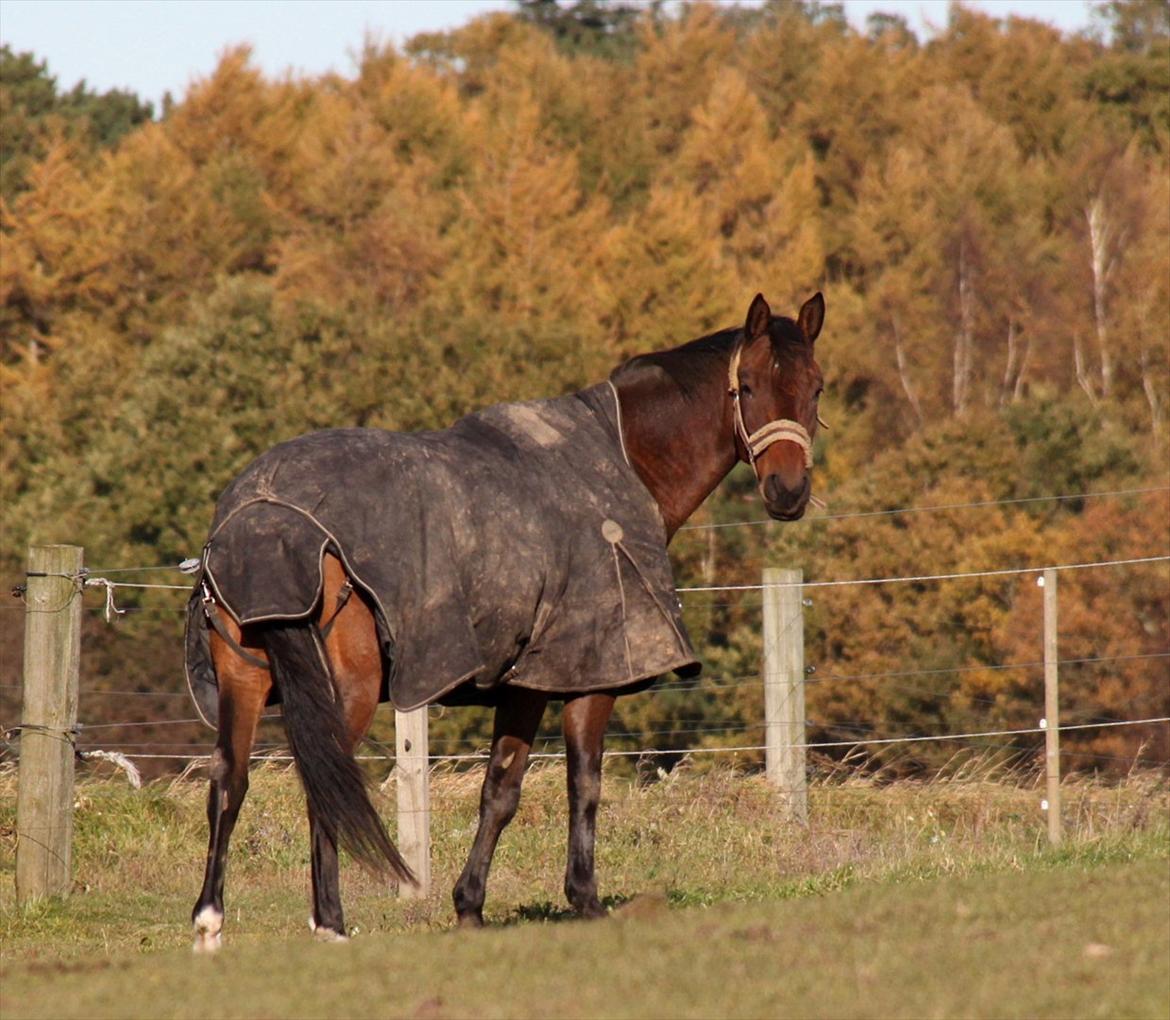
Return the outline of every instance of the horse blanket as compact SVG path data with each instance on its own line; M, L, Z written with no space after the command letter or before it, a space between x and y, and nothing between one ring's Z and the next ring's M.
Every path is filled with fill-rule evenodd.
M192 657L207 656L203 599L210 597L241 625L307 618L316 610L323 590L323 557L328 550L339 558L374 610L388 670L388 696L399 710L409 710L444 698L491 704L490 692L508 683L563 695L638 685L668 671L694 672L698 665L681 617L658 506L625 457L616 392L607 382L564 398L495 406L464 418L446 430L405 434L376 429L336 429L312 433L278 445L259 457L227 488L218 503L188 613L188 682L201 715L214 725L217 699L210 670L192 669Z

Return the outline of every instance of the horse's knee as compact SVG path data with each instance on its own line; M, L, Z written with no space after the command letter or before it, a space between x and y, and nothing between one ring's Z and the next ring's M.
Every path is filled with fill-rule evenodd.
M485 814L505 825L515 816L519 806L526 762L526 754L521 757L522 752L513 749L489 763L482 788L481 805Z
M247 791L249 784L249 775L247 765L247 760L239 761L232 752L227 751L222 747L216 747L211 756L209 763L209 775L211 782L233 801L239 801Z
M518 810L521 794L521 775L517 775L506 769L501 769L499 775L492 780L492 789L490 797L490 807L493 813L504 822L510 821Z
M600 769L589 765L574 770L572 777L573 788L572 792L578 807L596 807L600 800L601 790L601 780Z

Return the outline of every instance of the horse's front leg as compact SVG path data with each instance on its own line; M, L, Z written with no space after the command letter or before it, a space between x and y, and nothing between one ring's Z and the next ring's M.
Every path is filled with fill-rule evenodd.
M535 691L510 687L503 690L495 715L492 748L482 789L477 833L467 862L453 892L454 906L461 926L479 927L483 924L482 911L490 865L500 834L514 816L518 807L522 783L533 739L547 703L547 694Z
M563 729L566 744L569 809L569 846L564 888L568 901L584 917L600 917L607 913L598 899L594 860L597 809L600 800L602 754L604 735L616 698L609 693L593 693L579 696L565 703Z

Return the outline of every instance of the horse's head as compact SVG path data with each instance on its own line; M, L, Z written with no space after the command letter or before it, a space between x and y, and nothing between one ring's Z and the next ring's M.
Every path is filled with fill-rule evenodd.
M811 492L812 443L818 427L818 399L823 387L822 373L814 358L814 344L823 324L825 304L820 292L803 304L796 320L773 315L762 294L757 294L748 311L742 337L735 345L729 367L729 387L739 457L753 466L765 508L773 519L796 520L804 514Z

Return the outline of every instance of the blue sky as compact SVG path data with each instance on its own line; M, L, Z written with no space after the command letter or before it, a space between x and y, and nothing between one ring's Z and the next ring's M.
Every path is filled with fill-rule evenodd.
M165 90L180 98L192 80L209 74L225 46L247 41L253 45L256 61L271 76L288 70L313 75L332 70L348 75L366 32L397 43L419 32L454 27L489 9L513 10L508 0L153 0L0 0L0 39L19 51L30 50L47 61L63 89L84 78L92 89L127 88L158 105ZM1068 33L1084 29L1091 23L1089 0L968 0L968 5L998 16L1017 14L1051 22ZM946 23L948 0L846 0L847 16L860 28L874 9L903 15L921 35Z

